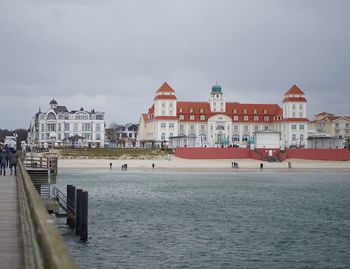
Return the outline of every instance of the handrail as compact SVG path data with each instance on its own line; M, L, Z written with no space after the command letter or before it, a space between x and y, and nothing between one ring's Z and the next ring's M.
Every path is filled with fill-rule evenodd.
M28 174L22 161L18 160L18 168L17 185L21 223L24 255L24 268L29 269L35 268L42 269L47 268L58 269L62 268L69 269L78 268L69 252L69 251L48 213Z
M73 204L68 202L70 202L70 201L62 191L61 191L56 187L52 187L52 193L55 198L56 198L59 205L66 213L71 218L74 220L76 219L75 212L75 208L69 205Z

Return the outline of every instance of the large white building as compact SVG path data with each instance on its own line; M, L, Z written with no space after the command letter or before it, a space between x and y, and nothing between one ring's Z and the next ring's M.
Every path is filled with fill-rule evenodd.
M104 112L90 111L86 111L82 108L79 110L68 111L67 106L59 106L54 98L50 103L47 111L42 113L39 108L39 112L34 115L31 122L28 134L28 144L40 147L55 146L95 147L104 147L105 131L105 117Z
M157 91L152 105L146 113L142 114L139 127L138 142L141 146L153 145L175 147L179 146L198 147L212 147L233 145L244 147L254 142L255 132L268 129L280 132L280 147L306 147L308 119L306 115L307 109L307 103L304 92L294 84L284 95L282 108L277 104L244 104L237 102L226 102L220 85L213 85L207 102L198 102L178 101L174 90L165 82Z

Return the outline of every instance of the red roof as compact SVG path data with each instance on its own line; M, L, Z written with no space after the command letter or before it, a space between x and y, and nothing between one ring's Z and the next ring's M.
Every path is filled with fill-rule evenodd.
M156 95L154 99L155 100L172 100L177 99L175 95Z
M285 118L281 121L288 122L308 122L310 121L306 118Z
M306 98L302 97L285 97L283 101L284 102L307 102Z
M294 84L285 94L286 95L296 94L300 94L304 95L305 94L298 86Z
M176 116L157 116L153 119L160 120L176 120L179 118Z
M160 88L158 89L156 93L162 92L173 93L174 93L174 90L166 83L168 82L164 82Z

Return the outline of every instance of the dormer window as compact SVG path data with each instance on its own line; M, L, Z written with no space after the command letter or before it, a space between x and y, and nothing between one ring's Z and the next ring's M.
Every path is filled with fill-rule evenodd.
M248 121L248 116L244 116L244 121Z
M269 117L268 116L264 116L264 121L269 121Z
M200 120L205 120L205 116L203 115L201 115L200 118Z
M244 109L243 112L245 114L247 114L247 109Z
M190 115L190 120L194 120L195 118L195 116L194 115Z
M179 112L183 112L183 109L181 108L179 108Z
M193 108L190 108L189 111L191 113L193 113Z
M259 117L258 116L254 116L254 121L258 121L259 119Z
M236 114L237 112L237 110L235 109L233 109L233 113Z
M200 110L200 113L203 113L204 111L204 109L202 107Z
M265 108L263 112L265 114L267 114L268 112Z
M179 115L179 119L182 120L184 120L184 115Z

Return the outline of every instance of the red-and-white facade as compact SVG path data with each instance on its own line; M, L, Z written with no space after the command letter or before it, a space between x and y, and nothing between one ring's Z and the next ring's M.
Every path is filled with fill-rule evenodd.
M281 148L288 147L306 147L307 131L308 120L306 116L307 102L305 94L298 86L294 85L284 94L282 109L278 104L244 104L237 102L227 102L224 98L221 86L217 85L213 86L207 102L178 101L174 90L165 82L157 91L152 105L147 113L143 113L140 119L139 131L137 140L140 146L151 145L161 145L175 148L179 146L198 147L212 147L233 145L244 147L254 142L255 132L263 130L272 130L280 132L280 142Z

